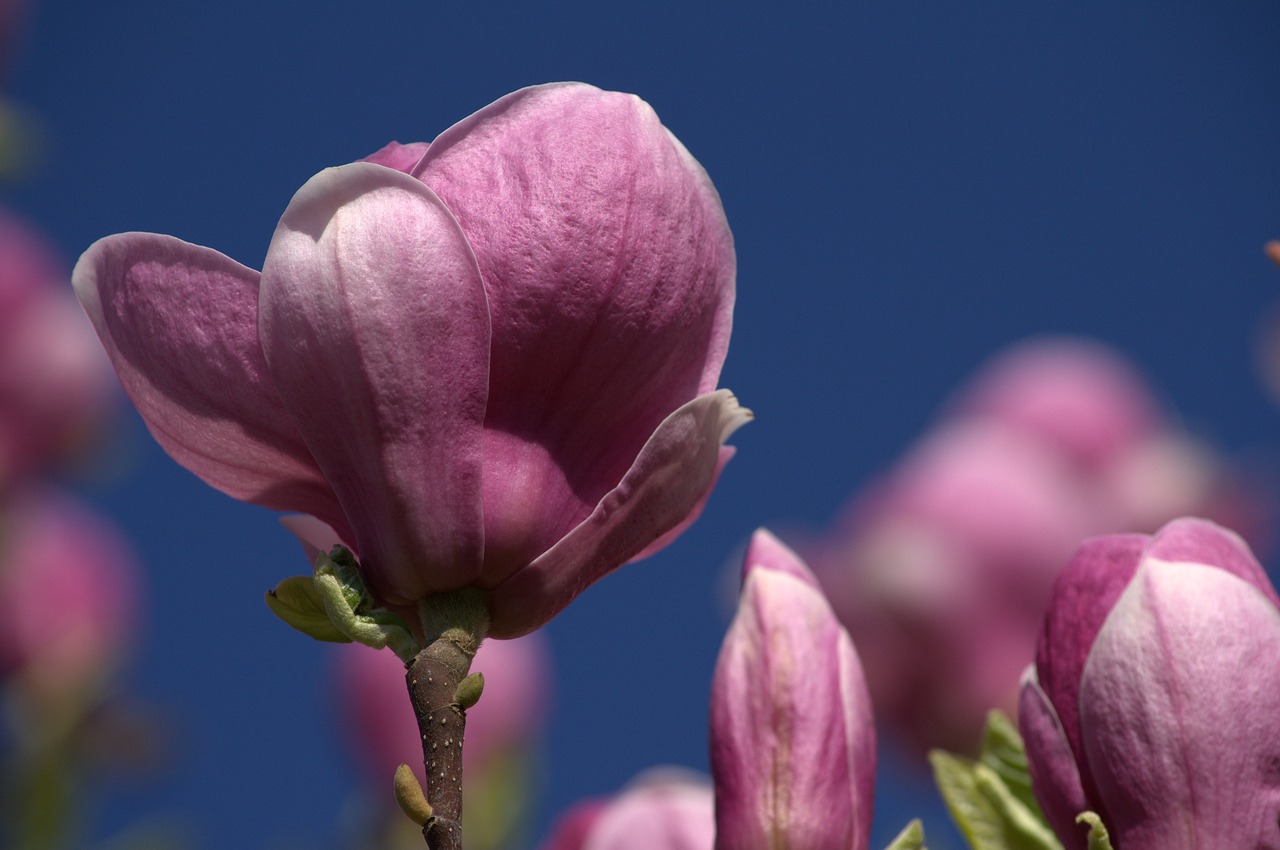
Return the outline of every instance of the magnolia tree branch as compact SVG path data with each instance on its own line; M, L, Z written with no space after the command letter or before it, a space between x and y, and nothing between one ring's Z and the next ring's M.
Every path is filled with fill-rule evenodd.
M423 603L420 613L428 644L408 665L406 680L421 735L427 784L426 797L430 812L423 827L423 834L429 850L462 850L462 766L466 711L479 697L484 682L479 674L469 675L470 665L487 627L487 603L480 592L464 591L432 597Z

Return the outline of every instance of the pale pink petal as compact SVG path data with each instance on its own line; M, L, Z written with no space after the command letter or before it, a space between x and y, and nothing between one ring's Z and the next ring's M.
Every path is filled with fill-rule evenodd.
M643 776L610 803L593 821L580 850L712 850L715 837L712 789L706 781L684 771L672 770L653 770Z
M280 517L280 523L298 539L310 564L314 566L320 554L329 552L335 546L344 542L333 528L317 518L303 514L291 514Z
M428 143L422 142L403 144L392 141L374 153L360 160L386 166L405 173L410 173L421 159L429 147Z
M1035 670L1031 667L1024 676L1019 704L1019 729L1024 740L1033 791L1050 825L1067 846L1067 850L1086 850L1088 828L1075 823L1076 816L1090 808L1082 789L1079 768L1056 712L1036 679Z
M514 637L532 630L547 622L590 584L633 558L659 537L682 521L698 504L715 479L722 443L751 416L726 389L693 399L665 419L646 444L633 465L615 489L603 497L592 514L536 560L490 590L491 634L497 637Z
M1234 532L1208 520L1196 518L1180 518L1168 523L1156 533L1144 554L1144 558L1154 558L1164 561L1178 561L1209 565L1225 571L1250 584L1262 593L1276 606L1280 606L1280 599L1265 572L1244 540Z
M758 531L745 557L747 572L738 613L724 641L713 682L711 709L711 758L716 790L716 847L722 850L767 850L778 846L846 849L867 847L871 817L875 758L874 732L869 699L856 651L805 565L772 536Z
M736 448L732 446L721 446L717 460L717 465L711 483L690 512L681 522L648 545L639 554L632 558L631 562L642 560L655 554L669 545L694 523L700 516L724 468L736 453Z
M705 172L639 98L577 83L531 87L508 95L439 135L414 173L448 203L476 253L490 301L493 341L484 471L486 559L499 573L526 564L584 519L623 476L660 422L680 405L713 389L728 345L734 290L734 249L720 201Z
M258 273L214 251L162 235L129 232L100 240L87 250L76 265L72 278L77 294L95 326L126 391L157 441L175 460L227 495L274 509L301 511L321 517L333 526L345 525L339 507L267 373L258 339Z
M1131 850L1195 850L1199 848L1280 848L1280 613L1264 593L1225 570L1193 563L1168 563L1149 556L1106 620L1084 670L1080 693L1081 722L1088 760L1101 798L1107 801L1106 823L1116 846Z
M480 492L481 432L485 405L489 334L484 292L471 250L448 210L428 188L400 172L366 162L321 171L297 192L283 216L268 251L262 281L261 337L270 373L350 521L365 576L380 599L390 604L411 604L430 593L463 587L478 578L483 550Z

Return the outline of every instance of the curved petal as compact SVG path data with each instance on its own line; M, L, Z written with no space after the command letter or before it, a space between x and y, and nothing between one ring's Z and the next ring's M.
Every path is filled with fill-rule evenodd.
M1095 639L1112 607L1138 569L1143 552L1151 539L1142 535L1110 535L1086 540L1055 582L1049 607L1046 613L1036 651L1035 667L1039 683L1057 714L1080 769L1082 786L1088 799L1098 800L1084 757L1079 721L1079 691L1081 674Z
M428 149L430 143L418 142L402 144L393 140L377 151L359 161L382 165L406 173L411 173L414 168Z
M712 850L715 834L712 789L704 779L676 769L654 769L645 774L615 799L596 817L582 845L582 850Z
M485 405L489 334L484 292L471 251L447 208L425 186L397 171L366 162L321 171L298 191L283 216L268 251L262 279L261 335L268 367L314 456L337 494L352 527L366 579L384 604L411 604L429 593L465 586L478 575L483 549L480 491L481 433Z
M1206 519L1194 518L1180 518L1167 523L1154 536L1143 556L1165 561L1195 563L1217 567L1249 583L1266 596L1275 606L1280 607L1280 598L1263 569L1244 540L1234 532Z
M646 444L633 465L616 488L602 499L592 514L544 554L508 578L496 577L490 593L491 634L496 637L514 637L542 626L590 584L625 563L682 520L698 504L714 480L722 443L752 415L725 389L692 400L665 419Z
M1280 663L1280 611L1254 587L1226 571L1198 564L1168 563L1149 557L1109 615L1085 667L1080 694L1081 722L1088 759L1099 791L1108 802L1106 822L1116 845L1131 850L1174 850L1210 847L1280 848Z
M487 560L513 569L528 563L591 513L598 501L616 486L658 424L680 405L714 388L728 345L734 290L735 262L731 235L718 197L704 171L639 98L579 84L555 84L518 90L476 113L438 136L413 173L448 203L476 253L490 301L493 343L484 476ZM512 494L512 481L523 482L522 494Z
M716 791L717 848L728 850L767 850L773 846L866 849L871 819L875 750L870 701L856 651L804 563L763 530L755 535L744 562L747 572L738 613L726 637L716 667L711 700L711 758Z
M275 509L305 511L339 527L345 523L338 505L269 377L258 338L258 273L212 250L158 234L128 233L100 239L83 254L72 273L74 286L107 351L125 389L157 441L178 462L212 486L233 497Z
M1086 850L1088 828L1075 823L1076 816L1090 807L1085 798L1075 757L1054 708L1040 686L1032 666L1023 677L1019 702L1019 730L1023 737L1033 791L1050 825L1069 850Z

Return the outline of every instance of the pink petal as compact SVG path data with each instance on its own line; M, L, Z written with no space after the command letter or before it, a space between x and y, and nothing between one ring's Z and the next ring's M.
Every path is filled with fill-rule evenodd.
M715 837L712 790L706 781L679 770L654 770L643 776L610 803L593 821L580 850L711 850Z
M1086 850L1088 828L1075 823L1076 816L1090 808L1081 785L1080 772L1061 723L1052 705L1037 681L1033 667L1024 676L1019 704L1019 729L1023 736L1034 793L1050 825L1070 850Z
M270 373L350 521L366 578L383 602L409 605L430 593L464 587L478 576L483 548L480 496L481 432L485 405L489 334L484 292L471 250L448 210L431 191L403 173L366 162L321 171L297 192L283 216L269 248L263 274L261 336Z
M127 233L101 239L86 251L71 276L77 293L97 330L126 391L158 442L174 459L214 487L238 499L277 509L301 511L318 516L336 527L346 527L339 507L268 375L258 339L258 273L214 251L159 234Z
M1144 380L1122 356L1105 346L1089 340L1065 337L1030 340L1006 350L986 365L956 405L963 413L988 415L1040 439L1084 466L1102 467L1159 427L1162 415Z
M1280 599L1265 572L1246 543L1234 532L1208 520L1196 518L1180 518L1168 523L1156 533L1143 556L1161 560L1187 562L1214 566L1236 576L1264 594L1275 605L1280 607Z
M392 141L374 153L364 158L360 161L378 164L409 174L429 148L429 143L422 142L403 144Z
M688 516L704 498L716 475L722 443L751 416L726 389L695 398L666 418L656 430L618 486L601 500L592 514L543 555L490 590L491 634L496 637L512 637L529 632L547 622L590 584L630 560Z
M1255 587L1224 570L1191 563L1168 563L1148 556L1099 633L1083 675L1080 693L1081 725L1088 759L1100 794L1108 801L1106 822L1116 846L1131 850L1174 850L1213 847L1253 848L1280 847L1280 663L1280 610Z
M1057 579L1037 647L1035 665L1040 687L1053 705L1080 768L1082 785L1088 800L1098 800L1085 760L1079 722L1079 690L1081 673L1096 637L1112 607L1136 572L1149 538L1141 535L1109 535L1085 541Z
M610 805L608 799L592 798L576 803L559 817L551 833L539 846L539 850L583 850L591 831Z
M645 441L667 415L690 399L714 389L728 343L734 292L734 247L718 196L702 168L640 99L576 83L531 87L508 95L444 132L433 143L414 173L447 202L475 250L489 298L494 332L484 470L486 560L500 572L525 565L588 516L634 462Z
M770 534L758 531L746 556L747 574L738 612L723 645L713 682L711 713L711 757L716 790L717 849L725 850L767 850L774 847L866 848L870 828L875 762L875 745L869 698L855 650L807 568Z

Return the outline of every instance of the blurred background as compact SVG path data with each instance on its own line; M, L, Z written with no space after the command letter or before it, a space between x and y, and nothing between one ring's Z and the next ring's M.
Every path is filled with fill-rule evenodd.
M1101 341L1139 377L1161 430L1195 446L1206 488L1175 504L1238 519L1264 559L1270 558L1280 419L1268 385L1267 326L1280 302L1280 273L1262 251L1280 233L1280 6L1272 2L1077 4L813 2L783 6L701 3L378 4L33 0L0 22L4 176L0 204L46 239L63 275L94 239L130 229L169 233L259 268L277 219L295 190L317 170L368 155L390 140L425 141L501 95L529 84L570 78L641 95L707 169L721 194L737 243L739 275L733 344L721 379L758 418L731 440L738 448L703 516L675 545L596 584L544 630L552 661L549 719L534 782L528 847L577 799L615 793L640 771L661 763L705 770L708 685L736 592L736 562L752 530L766 524L816 558L831 559L830 535L851 534L848 506L953 415L956 396L997 352L1036 334L1071 335ZM118 528L138 565L137 630L111 689L128 694L141 769L104 774L87 799L85 845L98 846L148 821L193 848L347 848L363 804L331 649L293 632L269 614L261 596L281 579L309 569L296 542L269 512L221 496L170 460L124 403L50 470ZM912 815L925 814L932 847L956 846L917 754L920 742L886 716L873 846L883 846Z

